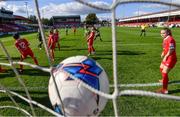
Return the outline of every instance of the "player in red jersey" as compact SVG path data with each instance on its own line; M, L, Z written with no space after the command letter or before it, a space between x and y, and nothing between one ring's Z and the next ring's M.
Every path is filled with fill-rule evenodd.
M54 38L56 42L56 45L58 46L59 52L60 50L60 46L59 41L60 37L59 39L59 33L58 29L54 29Z
M87 39L88 45L88 56L92 54L95 54L95 50L93 46L93 44L95 36L95 28L93 27L92 26L91 31Z
M26 39L22 38L19 37L21 36L17 33L16 32L13 36L14 39L16 40L15 45L17 49L18 49L21 54L20 59L21 63L25 58L27 58L28 55L33 59L35 64L38 65L38 62L33 53L30 47L28 46L30 45ZM23 69L23 65L20 65L20 69L19 72L22 73Z
M168 93L168 74L170 71L175 65L177 61L176 50L176 43L173 37L172 36L171 30L167 28L165 28L161 30L161 35L163 38L163 50L161 55L162 61L160 67L160 71L162 75L162 80L158 80L163 83L163 88L162 88L156 92L166 94Z
M54 51L56 44L56 39L55 41L53 30L50 30L49 36L48 39L48 47L50 50L50 56L52 60L53 62L54 60Z

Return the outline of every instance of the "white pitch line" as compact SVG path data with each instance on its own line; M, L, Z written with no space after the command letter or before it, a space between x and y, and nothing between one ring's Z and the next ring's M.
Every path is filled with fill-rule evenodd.
M48 89L48 87L25 87L29 90L40 90L47 91ZM9 90L22 90L22 87L5 87ZM1 87L0 90L2 90Z
M161 83L147 83L143 84L137 83L139 84L121 84L117 86L120 87L143 87L156 86L160 86L163 84ZM180 81L172 81L167 84L173 85L180 84ZM110 87L114 87L115 86L111 84Z
M161 86L163 84L159 83L148 83L146 84L122 84L117 86L120 87L143 87L156 86ZM114 87L114 85L110 85L110 87Z
M145 87L156 86L160 86L163 84L161 83L148 83L142 84L139 83L135 84L122 84L120 85L119 83L118 87L120 88L121 87ZM28 90L40 90L47 91L48 89L48 87L27 87ZM12 90L20 90L23 88L21 87L6 87L7 89ZM167 84L171 85L175 85L180 84L180 81L172 81ZM112 84L109 85L111 89L112 88L115 86Z
M126 46L130 45L134 45L138 46L139 44L139 46L150 45L162 45L162 43L120 43L119 46L123 46L128 45ZM180 43L176 43L176 45L180 44Z

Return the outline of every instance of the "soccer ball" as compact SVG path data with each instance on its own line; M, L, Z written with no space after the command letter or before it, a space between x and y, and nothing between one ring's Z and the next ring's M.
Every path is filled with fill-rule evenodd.
M85 56L74 56L66 59L59 64L53 71L54 78L57 85L57 90L56 90L54 81L52 76L50 77L48 89L50 101L56 112L57 112L64 115L62 111L62 107L57 91L59 92L62 101L66 116L94 116L99 114L104 108L107 102L107 98L98 95L82 85L82 82L88 85L97 90L101 91L105 93L109 93L109 83L107 75L103 68L95 61ZM75 81L71 76L71 75L75 77Z

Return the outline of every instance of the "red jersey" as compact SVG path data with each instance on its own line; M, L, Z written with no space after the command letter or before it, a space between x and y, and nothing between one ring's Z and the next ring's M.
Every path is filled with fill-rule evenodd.
M58 42L59 37L59 33L54 33L53 37L56 42Z
M53 34L50 34L48 40L48 47L51 49L55 49L56 41Z
M26 39L18 39L17 41L16 39L15 45L19 51L23 56L26 56L32 54L32 51L30 47L29 49L29 45L30 45Z
M94 40L95 35L95 31L91 31L90 36L89 34L88 41L89 45L92 45Z
M163 41L163 51L165 56L168 52L170 48L171 49L175 49L174 50L170 56L168 58L172 59L176 59L176 49L175 51L176 47L176 43L172 36L167 36Z

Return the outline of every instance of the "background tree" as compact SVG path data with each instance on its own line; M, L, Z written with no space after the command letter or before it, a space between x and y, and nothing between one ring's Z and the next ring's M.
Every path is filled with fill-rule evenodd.
M95 13L91 13L87 15L85 19L85 23L88 24L93 25L91 24L95 24L99 22L99 20L96 15Z
M37 19L35 15L30 15L28 19L30 19L31 20L33 24L37 24L38 23Z
M49 23L50 26L53 26L54 25L54 21L53 18L50 18Z
M50 19L44 18L40 19L42 20L42 24L50 26L48 25L50 25L49 20Z

